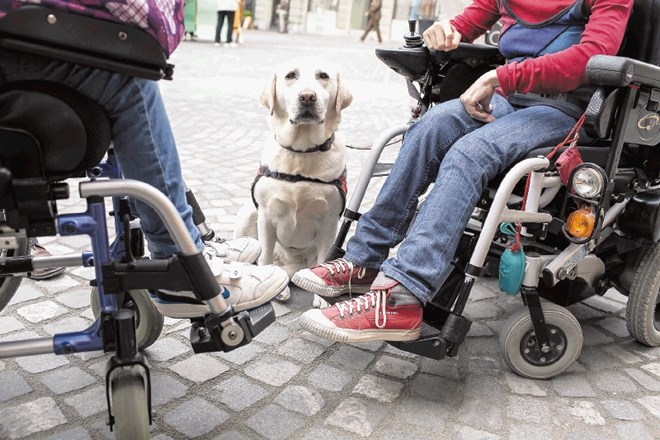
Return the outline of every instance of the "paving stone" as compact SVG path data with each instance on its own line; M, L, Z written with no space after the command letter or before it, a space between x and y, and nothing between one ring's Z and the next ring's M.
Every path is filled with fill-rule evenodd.
M281 317L291 313L291 309L277 301L273 301L272 303L275 313L276 317Z
M458 425L454 427L451 437L452 440L496 440L500 438L500 436L487 432L475 429L471 427Z
M626 423L624 424L617 424L615 427L620 439L623 440L631 440L650 439L655 437L647 430L643 424L639 423Z
M601 347L592 348L588 347L583 349L581 354L577 361L584 365L585 365L588 370L596 371L600 371L612 368L612 359L610 355L603 351Z
M461 381L461 376L458 367L458 358L438 360L427 358L422 358L421 367L421 372L445 377L457 381Z
M45 385L53 392L56 394L60 394L83 388L95 382L96 380L93 376L83 371L77 367L74 367L63 370L59 370L48 374L40 381Z
M310 333L306 331L304 331L300 336L304 339L322 346L326 348L327 348L335 344L335 342L324 338L319 337Z
M382 355L378 360L374 366L374 370L379 373L401 379L406 379L416 373L418 366L411 362L390 356Z
M584 338L584 346L593 346L607 344L613 342L613 338L606 335L602 332L598 330L594 327L589 325L583 325L582 327Z
M0 438L7 439L15 439L30 436L53 428L59 425L66 423L66 419L58 407L54 399L50 397L44 397L39 399L28 402L18 405L0 409Z
M370 352L375 352L379 350L383 345L384 343L381 341L368 341L370 342L352 343L350 344L351 346L365 350L372 351Z
M294 359L305 364L309 364L324 352L323 347L317 345L302 339L290 339L279 345L278 352L280 354Z
M214 386L209 394L209 397L225 404L231 409L235 411L241 411L257 402L265 397L269 394L264 388L245 379L238 376L234 376Z
M611 354L621 361L625 363L631 364L639 362L643 359L626 350L617 344L612 344L604 347L603 348L605 351Z
M270 440L282 440L290 437L297 430L304 426L304 422L302 418L280 407L273 405L268 405L252 416L246 421L246 425L262 436Z
M533 397L523 397L513 396L508 399L509 401L507 411L507 415L512 419L527 423L542 425L553 418L552 412L545 399L541 399Z
M216 360L212 357L205 354L197 354L187 359L174 364L168 368L182 377L197 383L202 383L214 378L229 370L229 367Z
M496 431L501 429L503 425L503 412L496 400L484 398L485 399L465 399L458 412L458 419L462 422L470 426L490 431L494 430Z
M330 358L330 361L351 368L358 370L365 370L367 366L371 363L375 356L371 353L349 346L342 345Z
M289 338L291 331L289 328L279 325L272 325L265 330L256 337L255 340L261 343L268 345L276 345Z
M51 354L45 354L43 355L31 356L16 358L16 363L22 368L29 373L39 373L57 368L69 364L69 361L63 356Z
M502 372L502 363L499 357L485 356L470 356L468 360L468 368L471 373L475 374L498 375Z
M39 286L45 289L48 293L52 294L56 293L75 287L79 287L80 283L72 278L66 274L49 280L40 281ZM49 252L53 247L54 246L49 246ZM72 253L70 249L67 253Z
M91 437L88 431L81 427L76 427L78 428L71 429L51 436L46 439L48 440L91 440Z
M195 397L190 400L176 407L163 416L163 420L168 424L174 427L176 430L190 438L195 438L210 432L223 423L229 418L229 414L219 409L207 401L199 397Z
M641 368L659 377L660 377L660 363L654 363L656 362L642 366Z
M473 322L466 337L478 337L493 336L494 332L490 328L485 325L475 322Z
M234 364L238 365L242 365L252 360L258 355L263 352L263 349L258 345L254 343L249 344L238 349L226 353L224 352L211 353L211 354Z
M328 417L325 422L326 423L340 428L363 437L367 437L371 435L374 430L377 429L383 419L387 414L387 409L381 405L371 401L366 401L361 399L349 398L341 403Z
M550 438L547 427L543 426L529 424L523 423L525 424L519 424L513 425L510 429L509 436L509 440L546 440Z
M228 431L214 438L213 440L251 440L246 436L236 431Z
M91 288L87 287L81 289L69 290L62 294L61 294L54 298L58 302L70 308L76 309L80 309L90 307L91 303Z
M440 433L444 431L447 425L450 407L443 403L435 402L413 397L403 399L399 408L396 414L397 421L402 424L408 424L416 426L426 431Z
M601 404L609 413L613 417L620 420L626 420L631 421L642 420L646 418L642 412L634 405L628 401L618 400L605 400L600 402Z
M641 371L629 368L624 370L624 371L638 383L646 389L650 391L660 392L660 381L656 380L650 376Z
M412 388L412 395L435 401L440 401L449 404L456 399L460 400L463 392L462 385L458 383L443 377L424 374L420 374L413 379Z
M79 394L64 399L65 403L73 407L80 416L84 418L103 412L107 409L107 404L105 398L105 386L96 386Z
M178 356L191 350L190 347L187 346L175 339L167 337L158 340L148 348L144 350L144 353L150 361L156 361L161 362L170 360Z
M43 326L43 330L48 334L52 336L56 334L72 332L81 331L87 328L91 324L88 320L78 317L72 316L74 317L67 317L63 319L57 321Z
M601 297L597 296L593 296L582 301L586 305L593 307L596 309L609 313L618 313L626 307L622 303L613 301L606 298Z
M386 352L390 354L393 354L401 357L410 358L418 358L419 356L413 353L408 352L403 350L401 350L389 344L386 344L384 350Z
M643 406L652 414L657 418L660 419L660 396L647 396L637 399L637 402Z
M302 440L348 440L348 437L331 430L324 428L312 428L303 438Z
M637 389L636 385L624 374L620 372L606 371L602 371L592 377L591 382L599 389L611 393L631 393L636 391Z
M630 335L627 329L626 320L618 318L610 317L597 322L598 325L616 336L622 338L626 338L630 336Z
M342 370L323 364L322 364L310 373L308 381L313 387L331 391L340 391L352 380L352 376L348 373Z
M166 375L152 372L151 374L152 396L152 405L157 406L165 404L173 400L184 396L188 390L188 387L182 383Z
M471 338L466 340L461 347L464 353L469 353L475 355L496 354L500 353L499 343L497 338L493 337L486 338Z
M282 386L299 373L301 367L293 363L273 357L268 356L256 361L244 369L244 373L253 378L274 386Z
M303 386L294 385L288 387L275 398L275 402L287 409L307 416L311 416L319 412L324 407L325 402L321 394L314 390Z
M353 392L355 394L360 394L373 399L383 402L392 402L398 397L403 387L403 384L399 382L372 375L366 374L360 378L358 384L354 387Z
M505 372L505 376L506 382L512 392L516 394L529 395L539 397L543 397L547 395L547 382L543 381L530 379L521 377L516 374L509 372Z
M600 413L593 402L582 400L578 401L567 401L560 404L562 411L556 413L557 415L557 419L561 422L563 418L566 418L569 422L596 426L605 424L605 420Z
M494 298L498 295L482 283L476 283L473 287L470 293L470 297L469 301L474 302L486 299Z
M12 306L19 303L33 300L41 297L44 295L39 290L30 283L26 282L22 282L19 288L9 302L7 306Z
M66 314L67 310L56 303L52 301L44 301L22 307L17 310L17 313L30 322L35 323Z
M560 396L567 397L595 397L596 395L590 384L584 377L577 375L565 375L550 379L554 389Z
M586 321L598 318L604 318L610 316L610 314L593 308L586 305L581 302L572 305L566 308L580 321Z
M10 333L14 331L24 329L25 327L20 321L15 318L11 316L0 316L0 335L3 334Z
M469 302L466 306L464 312L465 317L472 320L488 318L493 318L499 315L502 311L495 303L488 301L482 301L478 302Z
M4 362L0 361L0 371L3 371L5 369L5 365Z
M0 373L0 402L5 402L16 397L29 393L32 389L24 379L17 373L13 371L8 371Z

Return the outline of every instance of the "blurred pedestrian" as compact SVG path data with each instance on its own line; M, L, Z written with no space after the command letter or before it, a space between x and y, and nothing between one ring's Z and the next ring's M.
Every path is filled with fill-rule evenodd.
M420 18L420 14L421 0L412 0L410 12L409 17L409 19L414 20L416 20Z
M243 19L243 11L244 1L242 0L238 0L238 6L233 22L233 31L235 36L235 40L238 45L243 43L242 27Z
M280 33L286 33L286 18L288 11L288 0L281 0L277 5L276 10L276 14L278 18L278 29Z
M217 20L215 40L215 45L219 46L221 42L221 34L225 19L227 19L227 32L224 46L236 47L236 43L234 43L232 38L234 18L237 10L239 1L237 0L216 0Z
M367 35L371 30L375 30L377 35L378 41L380 43L382 43L382 39L379 27L379 23L381 18L381 0L371 0L368 11L364 13L367 17L367 25L365 30L363 34L360 38L360 41L364 41Z
M184 15L185 37L189 37L192 41L197 39L196 31L197 23L197 0L185 0L184 5Z

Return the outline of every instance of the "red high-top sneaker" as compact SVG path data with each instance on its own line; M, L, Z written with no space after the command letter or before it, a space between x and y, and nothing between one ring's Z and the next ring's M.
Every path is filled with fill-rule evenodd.
M336 297L346 293L364 293L369 291L372 283L378 273L378 269L369 269L357 266L342 257L307 269L303 269L295 273L291 280L294 284L305 290L327 297Z

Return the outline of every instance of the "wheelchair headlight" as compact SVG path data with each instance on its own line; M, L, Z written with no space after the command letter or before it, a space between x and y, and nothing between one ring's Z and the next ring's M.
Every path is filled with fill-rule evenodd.
M599 168L592 164L583 164L574 171L571 182L574 194L585 199L593 199L599 197L603 191L605 183L604 172Z

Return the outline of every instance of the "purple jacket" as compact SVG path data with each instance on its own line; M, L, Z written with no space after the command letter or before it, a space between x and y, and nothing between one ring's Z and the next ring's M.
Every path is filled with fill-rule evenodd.
M172 53L180 42L184 33L183 14L183 0L73 0L69 1L63 0L0 0L0 19L5 16L8 11L30 4L36 4L91 16L102 19L134 25L146 31L155 38L168 56Z

